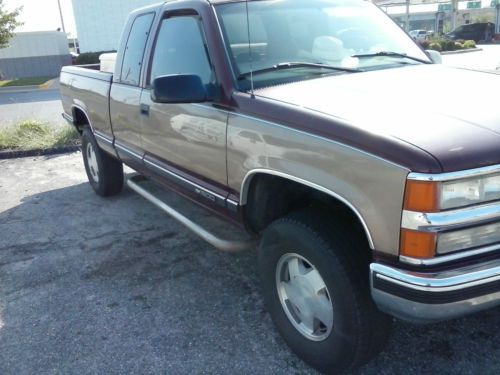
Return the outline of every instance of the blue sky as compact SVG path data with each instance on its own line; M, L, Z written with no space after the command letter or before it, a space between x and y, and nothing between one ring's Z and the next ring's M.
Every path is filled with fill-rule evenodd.
M57 0L3 0L5 9L11 10L20 6L24 6L24 9L21 15L20 19L25 24L15 31L36 31L55 30L61 26L61 24L57 2ZM72 36L76 36L76 31L71 0L60 0L66 30Z

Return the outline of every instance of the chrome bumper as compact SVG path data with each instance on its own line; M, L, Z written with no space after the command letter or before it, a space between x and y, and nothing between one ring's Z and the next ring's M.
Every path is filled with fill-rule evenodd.
M372 263L370 267L371 293L375 302L381 310L389 314L405 320L424 323L449 319L458 317L486 309L500 304L500 259L481 264L435 273L423 273L407 271L377 263Z

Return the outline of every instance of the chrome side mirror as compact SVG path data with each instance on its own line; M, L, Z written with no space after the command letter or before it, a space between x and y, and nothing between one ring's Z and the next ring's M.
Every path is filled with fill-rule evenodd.
M429 57L433 63L438 64L442 64L442 57L440 52L439 51L431 50L426 50L426 52Z

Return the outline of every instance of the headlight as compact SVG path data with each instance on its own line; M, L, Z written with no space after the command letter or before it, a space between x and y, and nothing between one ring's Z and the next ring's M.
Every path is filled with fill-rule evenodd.
M456 215L470 210L458 210L464 207L484 204L488 202L500 200L500 174L496 170L495 173L460 179L440 181L414 179L408 178L406 186L403 209L408 213L415 213L425 218L427 214L433 213L438 227L441 220L451 213L445 211L457 209ZM451 252L474 248L496 243L500 243L500 222L482 225L464 229L454 228L452 224L430 231L422 230L410 222L402 225L400 237L400 255L410 258L430 259L439 254L446 254ZM472 217L472 222L480 222L479 217ZM498 217L488 218L497 220ZM427 222L422 225L432 224Z
M440 201L440 208L444 210L447 209L466 206L500 199L500 174L496 174L496 175L464 180L452 181L442 183Z
M500 174L486 175L480 177L442 182L436 181L424 181L408 180L405 195L405 201L404 208L407 210L421 212L435 212L443 210L458 208L470 205L475 205L496 200L500 200Z

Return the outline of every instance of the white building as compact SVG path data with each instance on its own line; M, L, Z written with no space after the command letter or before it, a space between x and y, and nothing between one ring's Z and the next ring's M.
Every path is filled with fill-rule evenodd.
M158 0L72 0L75 21L80 49L80 52L92 52L116 50L129 13L134 9L161 2Z
M71 58L69 50L67 37L64 33L56 31L43 31L39 32L24 32L16 33L13 38L9 40L9 46L0 50L0 76L5 79L23 78L30 77L54 77L59 75L62 66L71 64Z

